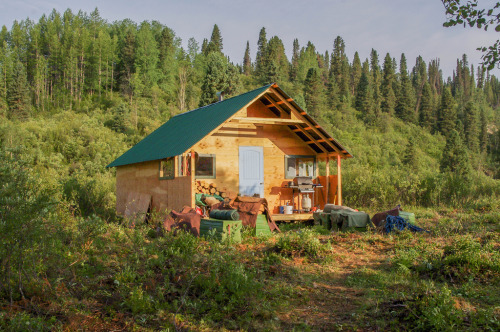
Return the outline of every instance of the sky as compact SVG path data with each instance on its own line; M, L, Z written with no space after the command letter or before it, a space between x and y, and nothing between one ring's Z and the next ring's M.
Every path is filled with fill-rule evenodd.
M466 53L470 63L476 67L480 62L481 53L475 48L493 44L500 34L491 29L487 32L474 28L464 28L460 26L444 29L445 14L441 0L273 0L176 0L17 0L0 0L0 26L5 25L10 30L14 20L20 21L29 18L36 21L44 14L49 14L54 9L62 13L69 8L76 14L79 10L90 13L97 7L102 18L110 22L128 18L138 23L156 20L172 29L186 48L188 39L193 37L201 44L204 38L209 39L214 25L218 25L223 38L224 52L235 63L242 63L247 40L249 41L252 61L257 50L257 41L260 29L265 26L268 39L275 35L282 39L288 56L291 57L293 39L298 38L300 46L305 46L310 40L322 54L327 50L331 53L335 36L341 36L345 40L347 54L351 63L356 50L362 61L369 56L372 49L378 51L381 65L387 52L399 61L401 53L405 53L410 70L419 54L426 62L439 58L445 78L452 75L457 59ZM496 1L482 0L481 4L490 4ZM499 77L500 70L496 69L492 73Z

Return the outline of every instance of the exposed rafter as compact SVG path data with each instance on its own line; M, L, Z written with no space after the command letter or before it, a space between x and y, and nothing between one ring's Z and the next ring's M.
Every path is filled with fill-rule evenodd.
M303 122L307 124L309 128L313 130L321 139L325 139L326 140L330 143L329 146L331 146L336 152L341 153L340 149L333 144L328 139L321 131L316 128L316 125L312 123L299 111L295 112L295 113ZM282 97L279 91L277 91L273 84L273 86L268 89L273 92L280 100L284 102L284 104L292 110L296 108L295 107Z

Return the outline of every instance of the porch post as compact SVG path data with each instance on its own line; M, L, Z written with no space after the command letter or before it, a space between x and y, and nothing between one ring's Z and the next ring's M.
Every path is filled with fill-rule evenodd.
M195 195L195 190L196 186L195 181L195 155L194 150L191 150L190 157L190 175L191 179L190 184L191 182L191 191L190 189L191 195L191 207L194 208L195 208L195 202L196 204Z
M337 178L338 176L337 187L338 185L337 191L338 205L342 206L342 191L341 172L341 158L339 153L337 156Z
M327 154L326 159L326 193L325 204L328 204L329 202L329 178L330 172L329 161L329 157Z

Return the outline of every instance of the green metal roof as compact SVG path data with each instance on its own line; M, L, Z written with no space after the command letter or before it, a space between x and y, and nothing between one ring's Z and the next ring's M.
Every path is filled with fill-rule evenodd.
M266 90L272 85L270 84L257 89L228 99L174 116L168 121L146 137L107 166L112 167L120 166L148 161L158 160L182 154L208 134Z

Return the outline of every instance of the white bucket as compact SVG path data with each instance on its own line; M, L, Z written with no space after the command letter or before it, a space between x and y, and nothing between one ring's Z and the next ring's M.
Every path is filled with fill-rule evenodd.
M284 206L284 214L293 214L293 206L289 205L285 205L287 206Z

